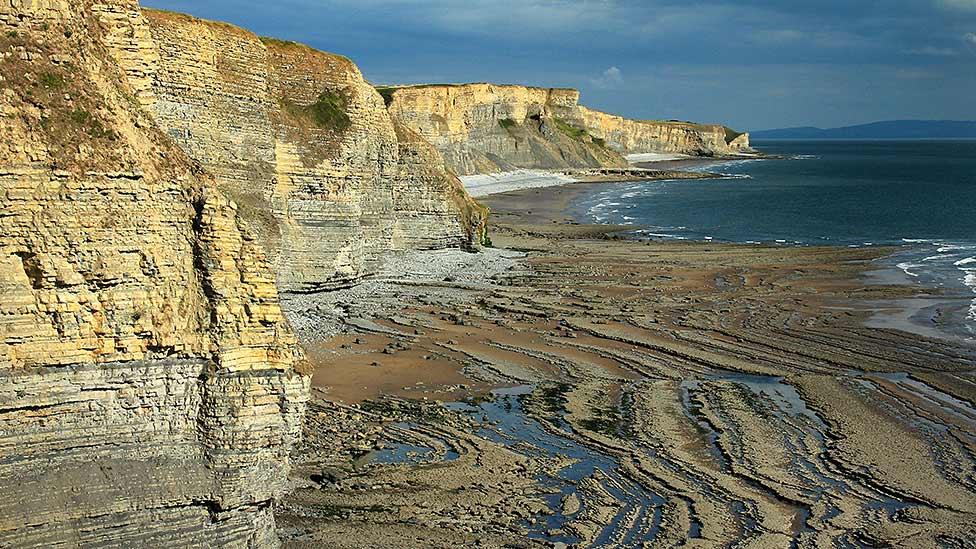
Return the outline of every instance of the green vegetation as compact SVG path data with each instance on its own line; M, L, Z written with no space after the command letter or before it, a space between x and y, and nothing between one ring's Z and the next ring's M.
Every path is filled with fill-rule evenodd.
M18 38L19 35L18 35L17 31L11 30L6 33L7 38L14 39Z
M117 138L115 132L104 127L104 126L99 120L93 120L87 129L89 135L95 138L104 138L114 140Z
M166 18L208 25L218 26L233 31L242 32L248 32L235 25L226 22L203 19L184 13L170 10L154 8L147 8L143 7L141 11L146 15L153 16L153 15L166 17Z
M560 132L573 139L586 143L591 143L601 148L606 148L606 142L604 139L595 137L588 133L588 131L559 118L553 118L552 122Z
M71 112L70 117L72 121L80 125L86 124L91 118L91 114L86 110L78 108Z
M96 118L88 111L80 108L75 108L69 115L69 119L77 125L82 126L85 132L90 136L94 138L105 138L114 140L117 137L114 131L106 128L101 121Z
M706 131L716 126L675 119L642 119L636 121L644 123L680 126L702 131Z
M59 74L48 72L43 72L39 77L39 81L42 86L49 89L58 89L63 87L65 83L64 78Z
M566 121L560 118L553 118L552 120L557 129L566 135L574 139L581 140L589 134L583 129L573 125Z
M396 88L390 87L375 87L376 91L383 97L385 105L388 106L393 103L394 93Z
M625 424L621 416L617 410L608 408L594 408L591 410L593 417L580 421L581 426L588 430L613 437L619 436L625 432Z
M546 384L538 387L532 394L523 396L523 401L532 400L526 404L534 406L536 410L546 416L553 417L561 417L565 410L565 405L567 401L566 395L572 388L568 383L560 382L553 384Z
M308 107L311 116L320 127L332 129L339 131L347 129L351 123L349 118L345 111L348 105L348 101L345 96L338 93L327 90L320 94L316 102Z
M499 119L498 123L501 127L507 130L513 128L519 124L514 120L509 118Z
M301 106L287 100L283 101L284 106L289 113L294 116L308 119L320 128L337 132L342 132L350 127L351 121L346 112L348 105L348 99L341 93L327 89L319 95L315 103L307 106Z

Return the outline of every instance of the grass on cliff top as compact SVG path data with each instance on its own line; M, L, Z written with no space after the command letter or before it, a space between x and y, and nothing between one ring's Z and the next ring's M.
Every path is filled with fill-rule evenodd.
M183 22L218 27L241 34L254 36L250 31L239 26L228 22L204 19L186 13L157 8L142 7L140 11L146 16Z
M309 120L317 127L335 132L343 132L351 126L351 120L346 112L348 105L348 99L341 93L330 90L325 90L318 97L315 103L305 106L298 105L288 100L283 100L283 104L288 113L297 118Z
M293 70L307 72L311 74L317 74L323 71L328 72L336 70L351 70L357 65L347 57L336 53L322 51L303 43L289 40L265 36L256 37L266 48L272 54L283 56L289 59L287 63L293 65ZM332 66L334 62L338 63L338 67Z
M303 48L308 47L303 44L293 41L280 39L272 37L260 36L259 39L261 42L267 46L290 47L301 47Z
M720 128L724 133L724 137L726 144L730 143L735 139L744 134L726 126L717 124L706 124L674 119L666 120L641 120L641 122L670 125L683 127L698 131L707 132Z
M674 119L666 120L647 120L642 122L654 123L680 126L703 132L708 132L720 128L724 133L725 143L730 143L735 139L744 134L726 126L717 124L706 124Z
M564 91L573 92L579 91L574 88L559 87L549 88L538 86L529 86L518 84L513 84L486 82L481 82L453 83L434 83L406 84L395 86L390 86L391 88L412 89L439 88L457 88L469 86L484 85L497 87L520 88L539 90Z
M638 120L642 122L685 127L700 131L709 131L721 125L713 124L699 123L690 121L674 119L669 119L665 120Z

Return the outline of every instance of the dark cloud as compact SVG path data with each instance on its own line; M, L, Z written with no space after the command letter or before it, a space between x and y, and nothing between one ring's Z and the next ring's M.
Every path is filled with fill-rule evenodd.
M297 40L353 58L372 81L379 83L492 81L582 88L585 102L599 108L641 118L684 118L728 122L745 129L793 125L835 125L889 118L976 118L970 99L976 92L976 0L820 0L816 2L779 0L317 0L281 0L269 3L238 0L143 0L144 4L238 24L262 34Z

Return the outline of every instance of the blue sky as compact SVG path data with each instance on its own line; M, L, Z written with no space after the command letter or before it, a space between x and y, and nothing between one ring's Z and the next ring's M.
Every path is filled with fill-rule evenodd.
M205 0L143 0L141 4L234 23L260 34L298 41L352 58L373 83L409 83L485 81L580 88L586 105L636 118L673 118L726 123L743 130L805 125L834 126L903 118L976 120L976 0L450 0Z

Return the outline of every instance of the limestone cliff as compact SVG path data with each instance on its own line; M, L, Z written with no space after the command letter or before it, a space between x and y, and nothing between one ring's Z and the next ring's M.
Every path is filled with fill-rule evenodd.
M729 154L748 149L748 136L719 125L702 125L680 122L637 121L598 112L579 105L579 91L573 90L477 83L458 85L430 85L385 87L379 88L393 116L431 142L441 151L450 167L462 175L497 172L518 168L558 169L626 166L628 162L620 155L634 153L665 152L712 156Z
M695 156L722 156L751 150L748 133L739 133L725 126L716 124L701 124L679 121L649 121L633 120L579 106L578 111L584 126L591 134L605 140L609 146L625 154L656 152L685 154Z
M134 8L128 12L105 13L111 50L124 68L141 104L186 152L216 176L221 187L235 198L271 253L279 288L288 291L312 291L344 284L365 275L373 261L386 250L476 246L482 238L486 211L465 196L459 180L445 169L439 154L420 140L410 139L397 129L378 94L350 60L294 43L259 37L231 25L200 20L184 15Z
M441 85L380 88L394 117L432 143L441 151L449 167L460 174L489 173L518 168L576 168L600 166L626 166L626 161L617 153L575 125L578 91L566 89L552 89L479 83L464 85Z
M273 271L236 205L218 190L217 184L163 134L139 103L152 95L150 71L130 85L105 47L119 41L111 23L136 14L134 1L52 0L8 0L0 6L0 411L0 546L218 546L263 547L276 545L270 504L285 488L289 449L298 436L310 379L296 370L302 356L280 309ZM135 47L125 55L142 60L144 51Z

